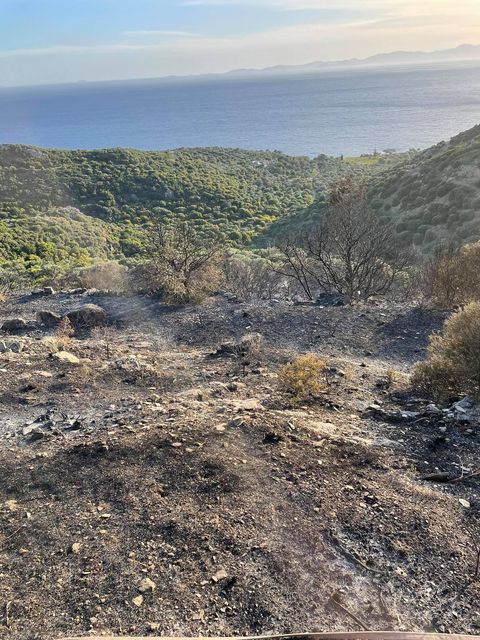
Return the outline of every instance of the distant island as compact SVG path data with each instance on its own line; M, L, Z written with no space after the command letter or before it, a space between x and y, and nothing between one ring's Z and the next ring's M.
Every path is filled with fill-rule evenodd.
M233 75L288 74L332 70L344 68L355 68L379 66L386 66L450 62L473 61L480 61L480 45L463 44L454 48L429 52L419 51L399 51L377 54L363 59L355 58L336 61L315 61L310 63L298 65L280 65L268 67L261 69L238 69L222 74L214 75Z

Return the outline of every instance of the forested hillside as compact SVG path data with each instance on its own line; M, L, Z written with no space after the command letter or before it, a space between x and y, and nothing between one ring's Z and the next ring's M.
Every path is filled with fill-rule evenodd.
M480 125L453 138L448 142L443 142L423 152L400 170L392 170L380 178L372 188L371 203L380 216L384 217L387 222L394 225L401 241L406 245L412 243L424 253L428 253L439 244L452 241L461 244L480 239Z
M120 149L89 151L50 150L16 145L0 145L0 267L15 269L37 277L60 265L62 270L112 259L121 260L135 259L141 250L144 232L153 218L165 221L191 220L201 231L220 230L228 244L239 246L268 244L280 233L308 225L321 214L328 186L345 175L353 174L370 182L370 203L387 224L393 225L403 245L414 244L421 252L428 253L441 242L454 240L460 244L480 238L480 130L479 126L425 151L344 159L321 156L314 159L288 156L280 152L260 152L220 148L184 149L162 152L148 152Z
M98 151L66 151L41 149L16 145L0 146L0 263L36 273L48 264L77 265L108 258L130 258L138 253L142 231L152 218L193 221L201 229L222 231L228 243L245 245L278 218L309 206L332 181L353 170L350 163L324 156L313 159L287 156L279 152L261 152L221 149L181 149L169 152L144 152L121 149ZM357 174L369 173L373 170L367 162L352 166Z

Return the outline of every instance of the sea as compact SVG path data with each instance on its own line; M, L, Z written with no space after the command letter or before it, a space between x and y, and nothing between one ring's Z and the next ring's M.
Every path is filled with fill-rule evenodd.
M231 74L198 78L173 78L135 81L87 83L0 89L0 143L19 143L45 147L69 149L90 149L120 147L150 150L214 146L282 151L290 155L316 156L320 154L354 156L389 149L399 151L427 147L480 123L480 61L472 63L334 70L294 75L258 75L242 78Z

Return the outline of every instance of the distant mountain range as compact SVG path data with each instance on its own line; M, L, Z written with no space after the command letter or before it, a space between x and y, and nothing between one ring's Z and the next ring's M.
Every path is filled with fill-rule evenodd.
M399 51L374 55L363 59L355 58L337 61L320 61L299 65L281 65L258 69L236 69L224 75L247 75L301 73L349 68L356 68L378 66L385 66L464 61L480 61L480 45L463 44L455 48L430 52L414 51Z

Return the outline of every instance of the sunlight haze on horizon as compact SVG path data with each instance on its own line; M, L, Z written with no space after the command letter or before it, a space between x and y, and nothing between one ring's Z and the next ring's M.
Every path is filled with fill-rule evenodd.
M480 3L476 0L337 0L69 0L0 0L0 86L6 86L157 77L174 74L183 75L224 72L240 68L259 68L276 65L303 64L318 60L331 61L372 55L397 50L422 51L451 48L465 43L480 44Z

